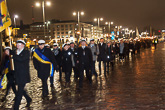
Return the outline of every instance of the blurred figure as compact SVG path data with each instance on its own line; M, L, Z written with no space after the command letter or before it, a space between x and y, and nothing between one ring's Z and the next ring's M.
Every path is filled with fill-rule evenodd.
M81 47L78 48L78 60L77 62L79 66L80 75L79 82L79 87L82 88L83 86L84 73L84 69L86 72L86 74L88 81L89 79L89 83L92 84L92 76L90 72L90 71L92 67L93 62L92 53L91 49L86 46L86 42L87 41L83 40L81 42Z
M46 49L47 48L50 48L50 45L49 44L45 44Z
M99 75L100 77L102 73L101 70L101 63L103 60L104 68L104 75L106 78L106 43L105 45L104 40L103 38L100 39L100 43L98 44L99 50L98 60L99 64L99 73L100 71Z
M97 59L97 55L99 54L99 49L97 45L97 43L96 45L93 38L91 39L90 40L89 48L91 49L92 53L93 60L92 69L91 71L93 76L94 74L96 78L97 77L97 73L95 68L95 64Z
M38 77L41 79L42 83L42 98L44 99L48 99L48 89L47 80L49 76L52 77L54 77L54 69L58 70L57 69L57 67L55 59L53 54L51 50L50 49L45 47L45 41L43 40L39 40L38 43L38 47L39 48L35 49L35 51L33 55L33 61L34 67L37 71L38 73ZM55 86L51 84L51 87ZM49 79L54 79L52 78L51 78Z
M71 42L70 44L70 48L72 55L71 53L72 67L74 71L74 79L77 80L79 76L79 73L77 63L78 50L77 49L75 46L74 42Z
M13 91L16 97L16 91L15 82L14 75L14 71L11 70L10 63L10 56L9 58L11 48L9 47L5 47L4 49L4 53L1 64L0 69L0 75L2 75L2 71L6 72L8 72L4 74L7 74L7 78L8 82L7 85L7 89L5 95L2 99L2 101L5 101L6 99L6 97L9 93L10 88L12 88Z
M70 82L70 79L72 70L72 66L71 55L72 54L70 48L69 50L69 45L65 44L63 44L62 57L62 70L65 74L65 78L66 84L67 86Z
M114 55L113 56L114 53L112 49L111 43L110 40L107 44L106 52L107 54L107 66L108 72L109 74L110 63L112 67L112 71L113 70L114 64L113 65Z
M58 62L56 63L58 68L59 74L59 81L63 80L62 79L62 69L61 71L62 67L62 54L60 48L59 48L57 43L54 43L53 46L53 50L52 51L54 54L55 60ZM54 77L50 77L53 78L52 80L51 78L51 81L55 81L54 80Z
M29 107L31 102L32 102L32 100L26 92L27 91L23 88L27 85L25 84L30 82L29 66L30 54L30 52L29 51L25 49L26 42L25 44L24 40L18 40L16 46L17 44L17 48L14 52L10 53L13 55L14 62L15 72L14 74L16 83L18 85L18 89L16 93L15 101L14 106L14 110L19 110L19 106L23 95L26 99L27 103L26 107Z
M119 47L120 51L119 55L120 57L120 61L124 61L124 59L125 47L122 39L121 38Z
M134 48L135 48L133 43L132 40L131 40L129 44L129 53L130 51L132 56L134 53Z

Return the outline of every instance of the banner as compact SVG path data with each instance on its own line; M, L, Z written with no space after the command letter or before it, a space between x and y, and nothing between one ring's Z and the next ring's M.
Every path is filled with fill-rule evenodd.
M11 25L11 20L7 7L6 0L0 0L0 16L1 14L0 19L0 32L1 32L5 29Z
M115 38L114 34L115 36L115 32L113 30L111 33L112 37L111 38L113 41Z

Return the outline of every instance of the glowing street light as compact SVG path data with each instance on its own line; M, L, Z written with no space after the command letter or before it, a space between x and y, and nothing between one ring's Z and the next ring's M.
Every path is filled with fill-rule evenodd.
M16 15L15 14L14 18L18 18L20 16Z
M76 12L73 12L73 16L76 16Z
M100 21L103 21L103 18L100 18Z
M49 1L47 1L46 4L47 6L51 6L51 2Z
M38 2L36 4L37 7L40 7L41 4Z
M94 20L96 23L97 19L97 18L95 18Z
M84 12L81 12L81 15L84 15Z

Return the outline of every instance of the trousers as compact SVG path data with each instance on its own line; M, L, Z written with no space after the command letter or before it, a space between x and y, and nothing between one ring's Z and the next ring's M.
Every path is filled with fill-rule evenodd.
M24 90L25 84L20 84L22 85L18 85L18 91L16 93L15 101L14 106L14 110L19 110L19 106L23 95L26 99L27 101L27 103L31 102L31 100L32 100L26 92L26 90Z

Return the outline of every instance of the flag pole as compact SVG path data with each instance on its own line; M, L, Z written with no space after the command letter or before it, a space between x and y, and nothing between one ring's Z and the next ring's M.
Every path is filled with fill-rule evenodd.
M10 54L10 62L11 70L15 71L13 70L15 70L14 64L13 55ZM10 27L8 27L9 35L9 41L10 41L9 45L12 51L12 43L10 42L12 42L11 38L11 34Z

